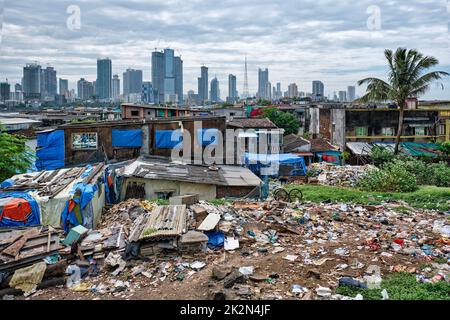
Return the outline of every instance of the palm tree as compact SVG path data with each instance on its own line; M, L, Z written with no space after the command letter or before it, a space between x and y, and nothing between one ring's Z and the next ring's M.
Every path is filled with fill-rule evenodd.
M383 101L390 100L395 102L400 109L399 116L399 121L395 146L395 154L398 154L399 150L400 140L403 129L404 115L404 107L408 98L414 98L427 92L432 82L450 74L446 72L440 71L436 71L424 73L429 69L438 65L439 61L433 57L424 55L415 50L408 50L405 48L398 48L394 54L392 50L385 50L385 56L389 65L388 81L387 82L377 78L368 78L358 81L358 86L367 85L367 93L359 100L363 102L376 101Z

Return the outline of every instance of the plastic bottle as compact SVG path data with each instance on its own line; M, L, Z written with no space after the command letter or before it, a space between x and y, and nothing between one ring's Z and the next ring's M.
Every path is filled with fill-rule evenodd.
M378 275L373 275L369 276L366 276L365 279L366 284L368 289L380 289L382 278Z
M66 270L66 274L70 276L68 277L67 282L67 287L70 288L79 283L80 283L81 279L81 272L80 268L76 265L70 265Z

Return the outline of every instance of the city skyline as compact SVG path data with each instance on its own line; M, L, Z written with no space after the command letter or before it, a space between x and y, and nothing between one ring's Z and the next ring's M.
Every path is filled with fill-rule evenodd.
M113 60L113 74L121 74L129 67L144 71L144 80L151 80L149 62L151 52L156 48L172 47L184 59L184 93L192 90L197 91L198 68L202 65L207 65L212 73L225 84L229 73L237 75L237 87L239 92L243 92L244 76L244 58L248 56L250 94L256 93L258 84L258 68L267 67L270 71L270 83L282 82L284 88L291 83L296 83L301 91L309 91L311 80L320 79L325 83L326 96L341 90L367 76L384 77L386 69L383 52L385 48L394 49L399 46L406 46L436 57L441 61L440 69L450 71L450 63L447 18L445 2L427 3L412 1L407 4L384 0L376 2L381 11L381 30L371 30L367 29L367 8L372 5L371 1L362 1L355 4L339 3L330 6L327 1L290 2L276 3L263 1L267 8L260 19L251 19L255 6L264 4L252 2L241 4L229 1L216 5L206 3L200 7L193 2L169 1L163 4L145 3L138 1L134 4L123 5L119 2L91 1L88 6L82 2L78 3L82 16L81 30L70 30L65 27L67 1L56 2L44 1L37 7L31 3L6 2L0 60L1 82L8 78L11 83L20 83L20 71L23 66L36 60L45 68L46 64L52 65L58 72L58 76L69 80L69 89L75 88L76 81L83 77L91 81L96 81L95 59L106 55ZM449 90L441 91L437 85L424 98L450 99ZM223 25L212 27L219 17L228 24L230 31L226 31ZM194 8L203 20L193 17L188 24L185 17L191 17ZM133 20L133 26L122 22L124 17ZM285 23L281 27L276 24L281 15ZM360 96L364 88L356 87L356 94ZM231 13L238 8L241 15L237 17ZM42 50L40 43L46 43L46 50ZM450 80L445 80L444 85L448 88ZM311 12L323 12L319 15L311 15ZM242 20L248 22L244 28L241 24ZM152 32L142 32L152 26ZM171 19L160 19L160 14ZM223 96L229 95L226 87ZM401 11L400 20L397 9Z

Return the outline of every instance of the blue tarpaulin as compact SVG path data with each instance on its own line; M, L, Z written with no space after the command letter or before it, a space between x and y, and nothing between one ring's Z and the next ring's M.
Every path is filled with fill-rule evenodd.
M22 199L28 202L31 209L30 213L25 212L24 208L16 207L18 208L13 208L12 213L14 214L9 214L5 212L5 208L0 208L0 228L9 227L28 227L33 226L40 225L40 212L39 207L36 201L32 196L27 193L23 192L5 192L0 194L0 199L10 198L13 199Z
M293 154L253 154L245 153L245 161L246 165L250 170L256 174L261 175L261 168L274 168L278 167L283 166L282 176L302 176L306 175L307 171L306 164L303 157ZM281 175L280 171L276 172L271 170L271 176L277 176ZM290 169L286 171L285 168Z
M36 157L37 155L36 166L37 170L41 171L46 170L53 170L63 168L65 164L65 149L64 130L58 130L56 131L49 131L38 133L37 142L37 148Z
M8 179L4 181L0 184L1 189L2 188L12 187L14 185L14 181L12 179Z
M224 243L225 237L223 232L217 232L214 231L210 232L205 232L205 233L208 237L209 241L208 242L208 246L214 248L220 248L224 246Z
M115 147L122 147L137 148L142 147L142 131L141 129L135 130L119 130L113 129L112 132L112 146Z
M155 132L155 144L156 148L163 149L173 149L183 141L183 138L180 130L174 131L176 130L161 130Z
M199 145L203 146L216 145L218 144L219 136L219 130L217 129L199 129L197 132L197 140Z
M66 205L61 215L61 224L66 233L69 231L70 227L74 227L85 223L85 212L83 212L92 200L98 188L97 184L93 185L82 182L77 182L72 188L70 193L73 197L78 189L82 192L80 198L73 198L67 201ZM81 177L85 177L91 173L93 169L89 164ZM81 216L79 217L74 210L74 204L78 205L81 210Z

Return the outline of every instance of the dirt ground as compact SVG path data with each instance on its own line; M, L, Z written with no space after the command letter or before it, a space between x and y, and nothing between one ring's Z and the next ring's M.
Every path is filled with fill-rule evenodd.
M151 279L143 275L132 276L129 271L125 271L121 275L114 277L104 270L99 276L82 280L90 286L102 283L112 287L116 280L128 281L131 285L125 291L103 294L88 292L75 292L64 287L41 290L26 299L39 300L149 300L172 300L187 299L198 300L211 299L214 292L224 292L227 299L316 299L314 291L318 286L329 287L334 291L341 277L359 278L364 276L369 265L379 266L383 277L393 272L393 267L398 266L420 273L423 268L432 262L432 258L424 255L414 257L381 248L375 251L363 245L364 239L360 236L368 228L367 224L358 230L353 223L332 221L333 230L346 230L351 226L353 231L351 236L343 231L339 240L309 244L305 241L310 237L280 232L278 242L280 247L285 248L283 252L273 254L274 245L248 242L241 244L241 248L234 252L210 251L205 254L167 259L167 263L203 261L207 264L203 269L179 282L171 272L163 282L156 276ZM223 281L215 280L212 276L214 265L224 265L238 268L248 266L254 266L254 275L262 277L256 281L248 279L246 283L251 293L242 295L238 292L239 285L233 289L224 289ZM130 264L128 270L134 265L142 265L149 270L154 269L162 261L143 263L139 261ZM309 290L309 294L296 295L292 293L292 285L298 285ZM397 229L398 227L388 227L375 222L369 229L379 229L381 235L384 229ZM347 255L335 254L335 248L348 250ZM293 263L284 258L289 255L299 256ZM336 267L344 264L349 266L342 270ZM390 253L392 257L382 255L382 251ZM305 254L314 262L306 261Z

